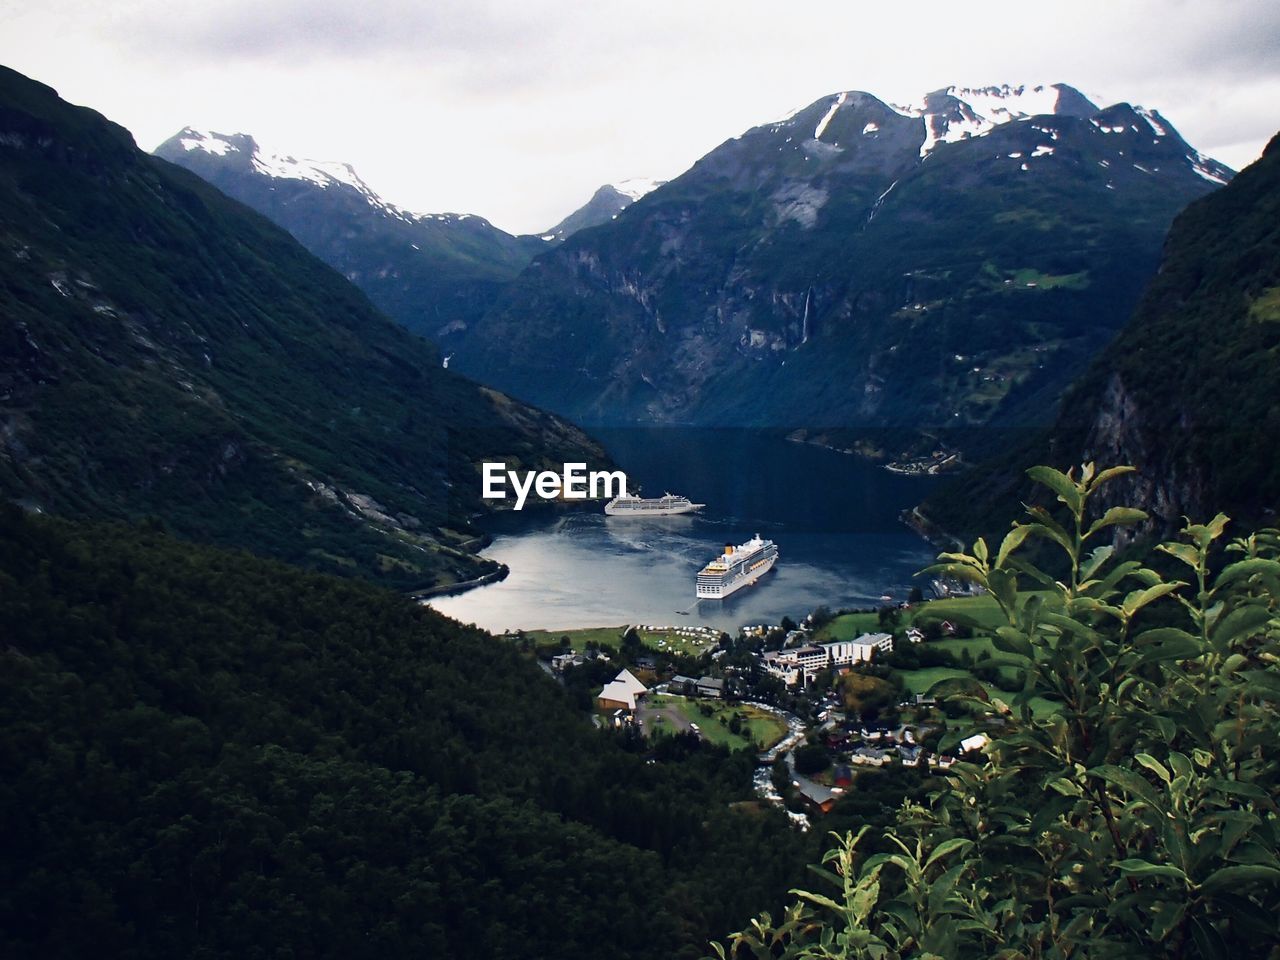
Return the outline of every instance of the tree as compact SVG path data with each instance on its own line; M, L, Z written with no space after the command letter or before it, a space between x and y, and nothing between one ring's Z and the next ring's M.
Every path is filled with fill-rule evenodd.
M841 687L845 708L863 717L874 717L883 709L894 702L896 692L892 683L879 677L857 671L851 671L842 678Z
M798 773L808 776L814 775L828 768L831 764L831 758L828 750L819 744L806 744L797 748L794 752L795 769Z
M888 852L865 856L866 829L840 836L822 863L835 895L803 891L777 924L767 916L714 951L718 957L865 958L983 957L1273 957L1280 911L1280 760L1272 747L1280 735L1280 532L1268 529L1223 545L1227 517L1185 527L1182 540L1160 544L1146 562L1120 557L1100 537L1146 519L1142 511L1124 507L1094 509L1090 501L1107 482L1132 470L1084 465L1078 477L1040 466L1028 472L1067 508L1065 522L1036 505L993 552L981 538L970 552L943 553L932 571L978 583L995 599L1004 621L993 638L1001 662L1024 671L1024 684L1007 700L991 698L977 685L954 699L975 712L993 735L982 764L956 763L933 802L904 804ZM1047 576L1021 553L1030 539L1042 541L1062 558L1062 576ZM1030 707L1035 697L1055 701L1058 710L1037 716ZM944 735L939 749L953 747L960 733Z

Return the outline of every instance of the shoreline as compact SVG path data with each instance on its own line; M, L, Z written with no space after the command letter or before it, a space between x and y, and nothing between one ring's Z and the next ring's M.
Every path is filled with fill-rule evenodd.
M901 513L898 518L908 527L930 544L941 549L964 551L966 547L965 543L960 539L939 526L922 513L919 504Z
M434 598L457 595L479 587L502 581L510 575L510 568L505 564L500 564L498 569L489 573L476 578L407 592L411 600L420 602Z

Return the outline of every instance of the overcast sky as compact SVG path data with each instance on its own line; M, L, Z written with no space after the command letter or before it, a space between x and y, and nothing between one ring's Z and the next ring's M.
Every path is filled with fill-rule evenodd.
M435 0L108 0L0 0L0 60L131 129L141 147L150 150L184 125L254 135L266 146L295 156L348 161L383 197L413 211L478 213L513 233L542 230L578 206L602 183L630 177L673 178L721 141L837 90L860 89L900 103L950 84L1069 82L1106 104L1122 100L1159 109L1195 147L1237 168L1251 161L1280 126L1280 4L1272 0L1111 0L946 2L778 2L774 0Z

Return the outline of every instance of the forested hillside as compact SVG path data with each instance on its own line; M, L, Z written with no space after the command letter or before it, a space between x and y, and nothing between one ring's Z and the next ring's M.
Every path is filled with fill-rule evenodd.
M436 350L377 312L358 290L271 223L189 173L139 151L127 131L15 72L0 68L0 496L57 514L87 517L160 517L176 532L194 539L246 547L318 569L369 576L402 588L461 580L494 567L459 548L473 537L468 519L481 508L478 460L499 459L530 465L599 458L601 453L580 430L443 369Z
M697 955L707 941L779 899L817 849L788 828L782 812L729 804L750 795L751 757L674 744L653 764L588 723L560 687L512 647L362 582L333 578L118 526L82 527L0 509L0 836L0 955L11 957L255 957L666 958Z

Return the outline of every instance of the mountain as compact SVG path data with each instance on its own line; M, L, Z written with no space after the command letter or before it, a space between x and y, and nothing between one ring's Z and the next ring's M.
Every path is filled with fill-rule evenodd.
M228 135L185 128L156 148L155 155L189 169L230 196L247 204L293 234L304 246L361 288L380 309L410 329L429 337L476 319L493 301L504 284L516 275L546 243L533 236L516 237L471 214L418 214L407 212L377 196L348 164L299 159L266 151L248 134Z
M509 458L529 465L598 458L601 452L580 431L446 370L434 348L377 312L364 295L275 225L186 171L139 151L127 131L87 109L66 104L53 90L7 69L0 71L0 495L39 510L80 517L157 518L182 536L254 550L333 572L361 573L401 588L432 586L493 571L464 548L476 537L468 519L481 509L478 460Z
M994 424L1046 422L1058 394L1125 321L1155 265L1167 227L1181 207L1228 181L1231 171L1194 151L1159 113L1122 103L1100 109L1071 86L950 88L930 93L918 106L894 107L865 92L838 93L725 142L677 178L597 228L577 234L534 260L480 323L441 341L464 372L583 422L639 420L873 432L880 428L974 429Z
M1280 134L1257 161L1235 177L1227 187L1190 205L1173 223L1159 269L1129 323L1063 398L1061 413L1049 431L1000 459L980 466L924 504L924 514L947 529L966 532L997 529L1012 513L1007 505L1029 496L1023 470L1032 463L1051 462L1063 469L1086 461L1137 466L1138 475L1115 482L1106 502L1138 504L1152 514L1154 531L1160 535L1180 527L1184 515L1203 522L1222 510L1243 524L1275 524L1280 501L1280 457L1273 439L1280 434Z
M633 178L613 184L606 184L597 189L588 202L559 223L542 234L542 240L562 240L580 230L610 221L630 205L666 182L647 179Z

